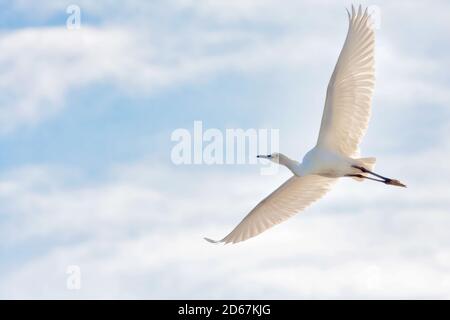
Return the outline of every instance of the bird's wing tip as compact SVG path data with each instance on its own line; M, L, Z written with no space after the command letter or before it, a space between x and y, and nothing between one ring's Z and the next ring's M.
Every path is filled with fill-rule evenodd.
M353 3L349 8L345 7L346 10L349 15L349 16L353 17L358 16L362 17L364 14L369 13L368 11L370 6L365 6L365 7L360 4L355 7L355 6ZM363 10L364 8L364 12Z
M204 241L205 240L210 243L217 244L223 241L218 241L210 239L211 238L204 237Z

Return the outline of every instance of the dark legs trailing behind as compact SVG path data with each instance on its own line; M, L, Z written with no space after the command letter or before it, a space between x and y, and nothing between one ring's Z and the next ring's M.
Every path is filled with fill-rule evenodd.
M366 176L362 174L350 174L345 176L353 177L362 178L371 180L384 183L389 185L393 185L403 187L407 187L399 181L395 179L391 179L380 175L373 172L363 167L353 165L352 167L358 169L362 172L365 173L370 174L379 178L381 179L377 179L370 177Z

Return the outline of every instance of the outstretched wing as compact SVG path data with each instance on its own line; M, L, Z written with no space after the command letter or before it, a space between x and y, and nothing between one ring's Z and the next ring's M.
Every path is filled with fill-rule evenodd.
M235 243L243 241L255 236L291 217L324 195L330 189L332 182L336 179L313 175L309 175L301 177L293 176L267 197L258 204L239 224L233 231L220 241L216 241L205 238L208 242L214 242Z
M370 17L366 10L363 14L360 6L357 13L352 6L352 14L349 13L349 27L346 39L328 86L323 116L317 145L340 153L347 156L355 156L358 152L358 146L364 135L368 126L375 78L374 73L374 51L375 37Z

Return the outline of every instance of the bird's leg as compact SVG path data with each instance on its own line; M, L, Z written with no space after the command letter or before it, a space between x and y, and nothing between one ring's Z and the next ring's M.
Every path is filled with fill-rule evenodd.
M385 180L377 179L371 177L365 176L361 174L348 174L344 176L348 177L352 177L368 179L374 181L385 183L386 183Z
M382 176L371 171L361 166L352 165L352 167L358 169L364 173L368 173L380 178L384 180L389 180L389 178Z
M375 176L384 180L380 180L374 179L377 181L381 181L385 183L385 184L398 186L405 187L407 186L403 184L399 181L395 179L391 179L380 175L373 172L363 167L354 165L352 167L360 170L364 173L367 173Z

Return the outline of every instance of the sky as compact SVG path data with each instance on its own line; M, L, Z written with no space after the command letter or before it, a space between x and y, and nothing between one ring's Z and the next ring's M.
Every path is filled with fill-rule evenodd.
M120 299L348 299L450 298L450 212L449 183L450 131L450 59L448 1L394 1L360 2L376 11L376 80L371 123L361 147L362 156L377 156L377 172L400 179L408 185L407 189L388 187L382 184L341 179L329 194L303 212L255 238L236 245L210 245L202 237L222 238L262 199L291 175L284 167L272 175L261 175L262 163L242 165L175 165L171 158L172 133L180 127L192 131L195 121L202 121L204 129L279 129L279 151L299 160L316 142L323 106L326 87L346 35L348 1L203 0L128 1L0 0L0 298ZM79 28L68 28L68 6L77 5L81 12Z

